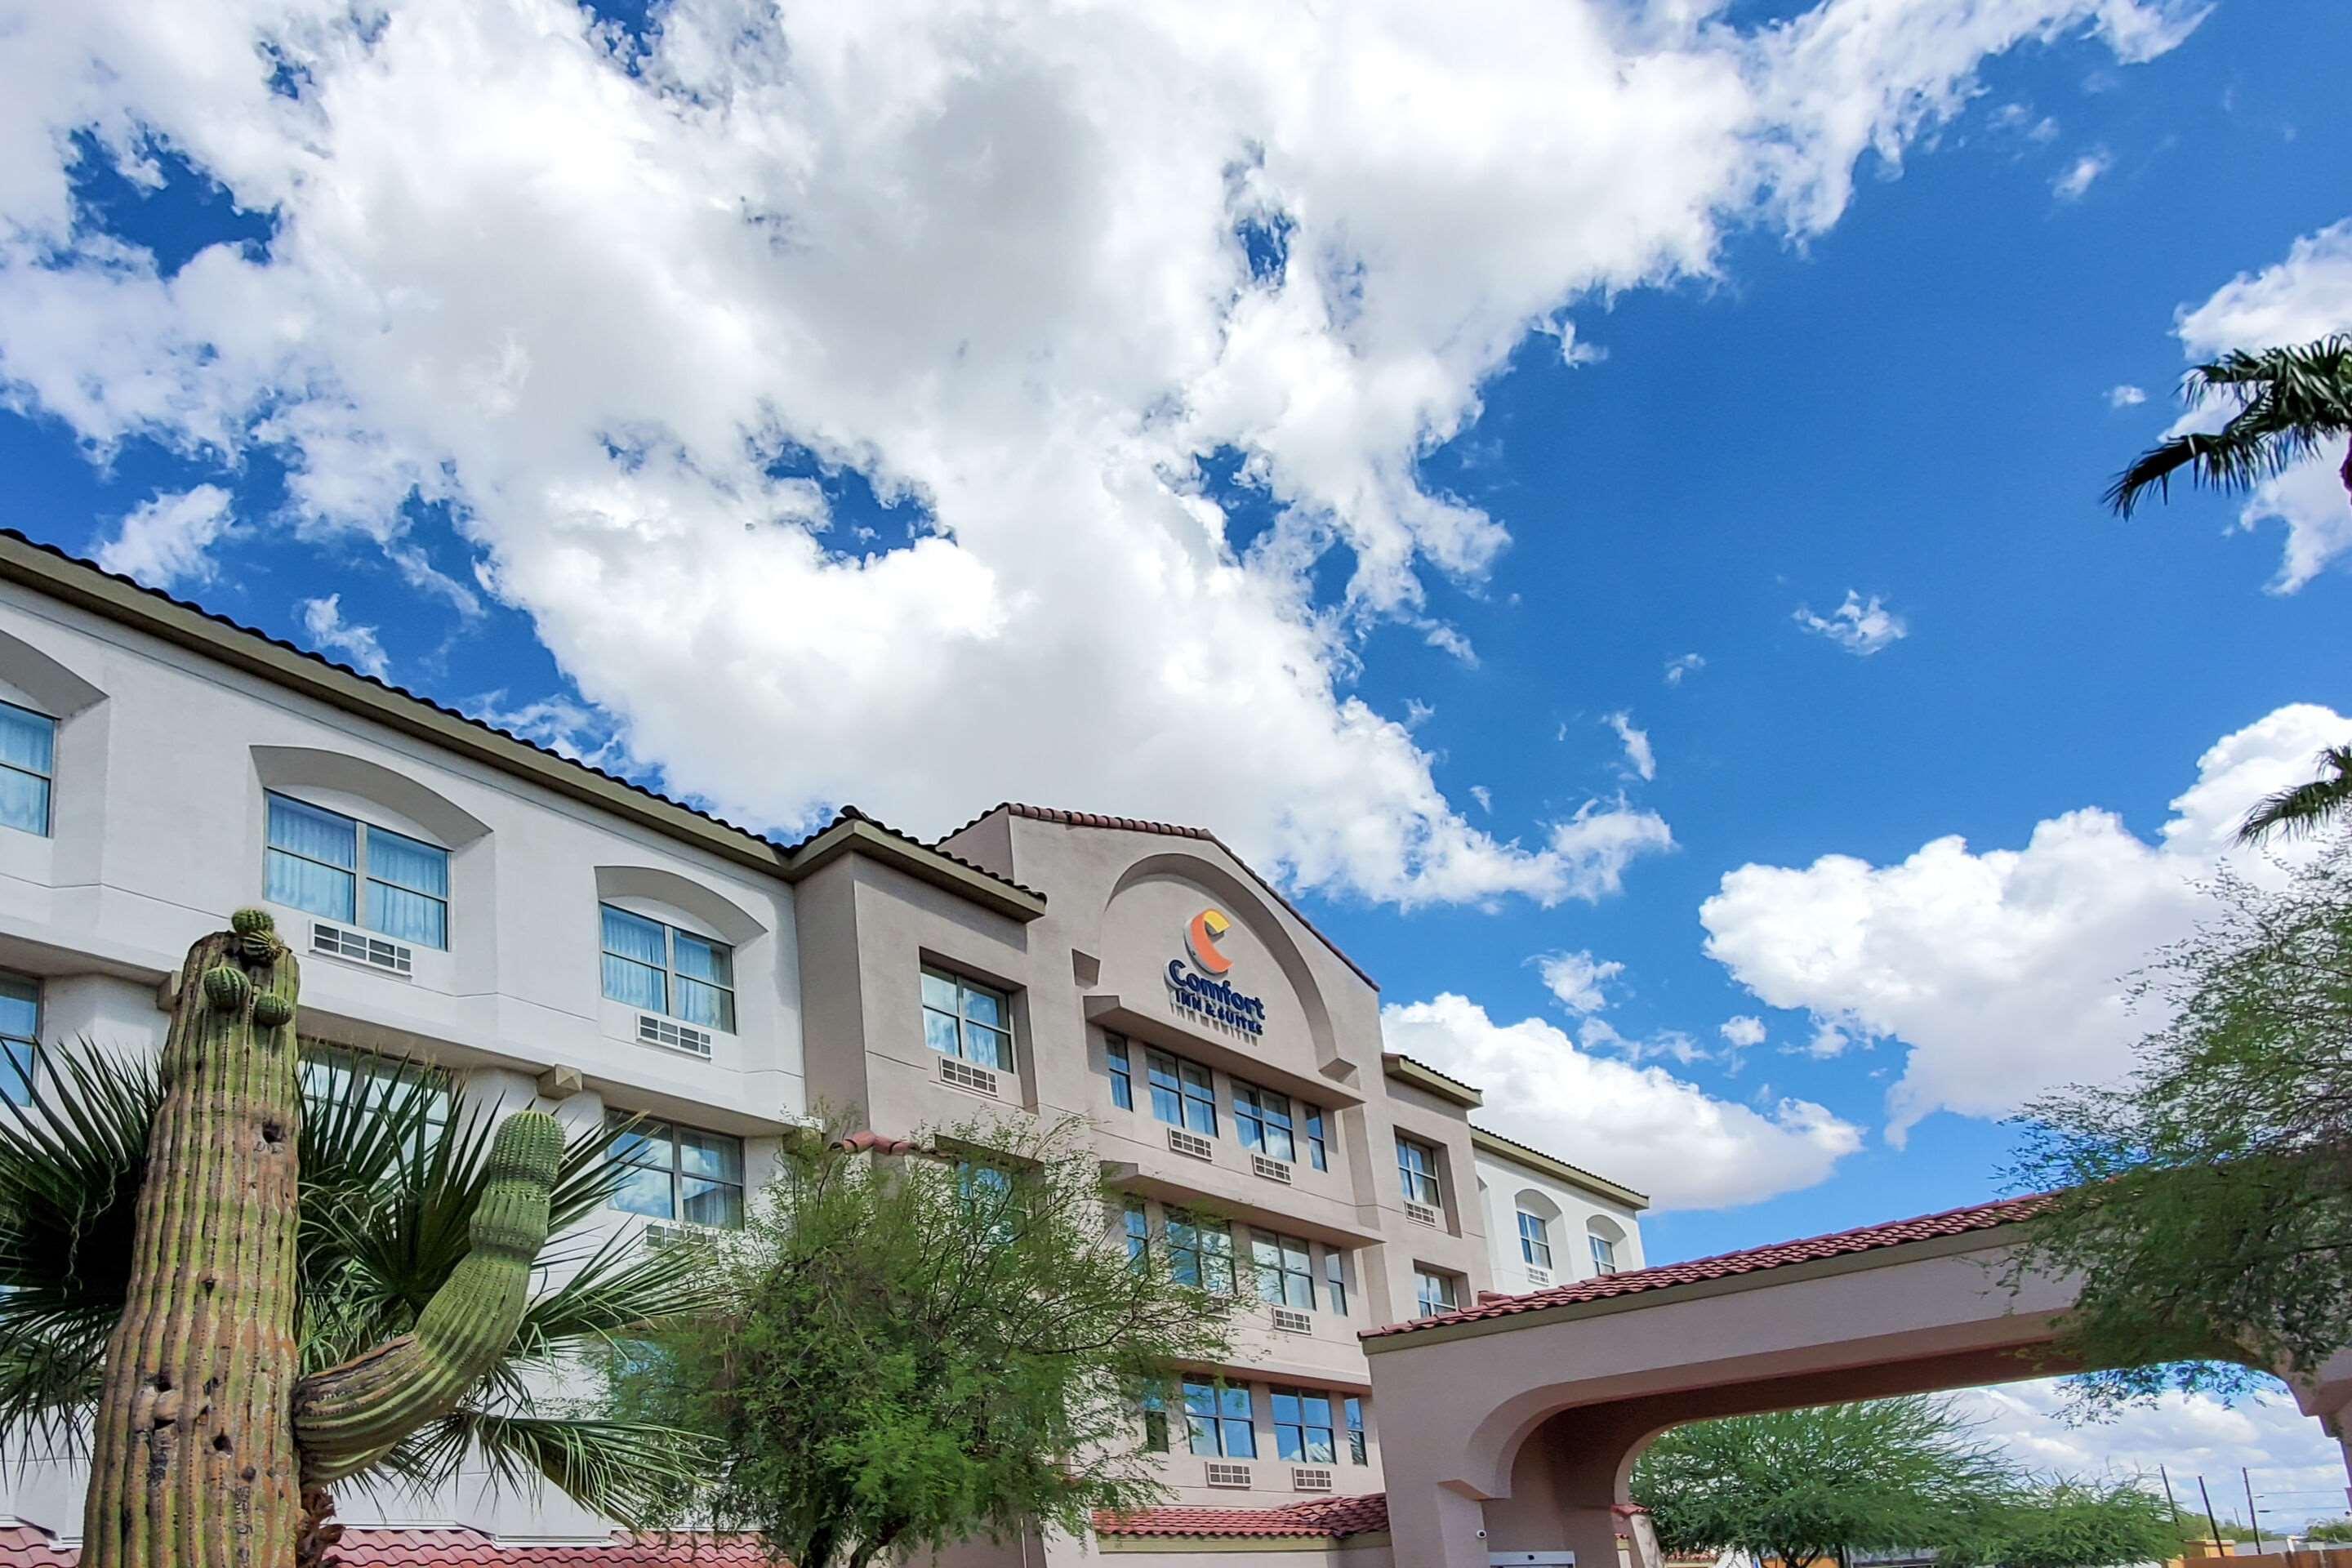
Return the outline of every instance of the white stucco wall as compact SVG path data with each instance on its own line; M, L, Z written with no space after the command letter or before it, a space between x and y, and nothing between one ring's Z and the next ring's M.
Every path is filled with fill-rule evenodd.
M1645 1267L1637 1210L1591 1190L1565 1181L1537 1167L1512 1161L1482 1144L1475 1152L1495 1289L1511 1295L1592 1278L1598 1273L1588 1238L1595 1230L1612 1238L1620 1273ZM1534 1278L1523 1258L1517 1215L1523 1206L1548 1220L1553 1264L1549 1279Z

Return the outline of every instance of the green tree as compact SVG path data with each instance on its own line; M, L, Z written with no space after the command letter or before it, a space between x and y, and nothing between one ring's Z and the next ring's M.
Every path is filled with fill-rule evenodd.
M1983 1537L1987 1508L2011 1491L2012 1471L1990 1445L1977 1441L1950 1400L1919 1396L1831 1405L1695 1423L1663 1434L1638 1459L1632 1480L1633 1500L1650 1509L1662 1549L1675 1553L1735 1550L1798 1568L1856 1550L1930 1549Z
M2312 1522L2301 1534L2304 1540L2319 1542L2352 1542L2352 1518Z
M2058 1477L2023 1484L1998 1500L1946 1556L1990 1568L2110 1568L2115 1565L2164 1561L2181 1552L2181 1538L2165 1501L2134 1479L2089 1480Z
M2188 432L2167 439L2141 455L2116 480L2104 498L2116 512L2128 517L2150 489L2168 497L2171 477L2186 468L2195 482L2223 490L2245 491L2352 432L2352 335L2336 335L2299 346L2234 352L2191 370L2182 390L2193 407L2219 395L2233 402L2234 411L2218 432ZM2341 474L2347 492L2352 492L2352 454L2347 456Z
M1106 1233L1108 1193L1079 1122L1034 1132L1008 1125L964 1126L926 1140L929 1154L898 1143L868 1154L813 1135L789 1149L777 1180L756 1197L744 1233L708 1255L708 1277L722 1306L704 1320L672 1322L615 1364L615 1384L627 1406L651 1421L708 1433L723 1457L700 1484L675 1493L669 1515L761 1531L772 1552L803 1568L861 1567L886 1552L904 1561L962 1538L1004 1539L1032 1524L1076 1531L1097 1508L1134 1509L1161 1495L1139 1446L1142 1399L1186 1365L1223 1361L1233 1300L1174 1282L1158 1238L1133 1258Z
M2025 1138L2011 1179L2020 1186L2059 1190L2014 1257L2011 1268L2074 1271L2083 1280L2077 1309L2061 1331L2059 1353L2095 1371L2073 1381L2074 1399L2093 1413L2171 1387L2236 1395L2266 1381L2260 1370L2316 1365L2352 1341L2352 847L2339 840L2272 891L2225 870L2212 883L2221 912L2192 937L2161 952L2136 987L2168 1020L2140 1044L2137 1068L2120 1083L2069 1089L2032 1102L2021 1118Z
M0 1426L21 1434L29 1452L76 1453L85 1442L131 1274L135 1211L163 1093L155 1061L80 1044L46 1049L27 1103L0 1121ZM562 1150L537 1278L561 1279L533 1293L506 1352L450 1413L430 1422L351 1477L437 1486L468 1467L517 1489L545 1480L590 1508L629 1521L698 1463L692 1436L612 1415L596 1401L550 1397L546 1388L590 1381L614 1338L704 1304L681 1260L617 1239L584 1247L578 1231L614 1191L620 1173L604 1158L612 1130L574 1136ZM408 1334L469 1253L469 1227L491 1185L492 1116L452 1111L446 1077L420 1065L378 1064L304 1041L296 1250L297 1336L306 1375ZM332 1544L331 1500L316 1489L304 1500L312 1528L306 1551Z

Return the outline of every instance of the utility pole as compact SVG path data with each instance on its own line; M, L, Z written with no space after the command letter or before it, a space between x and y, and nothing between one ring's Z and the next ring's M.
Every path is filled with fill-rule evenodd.
M2221 1539L2205 1479L2200 1473L2198 1479L2217 1554L2226 1558L2230 1553Z
M2259 1521L2259 1513L2251 1484L2250 1473L2247 1468L2242 1466L2242 1479L2243 1482L2249 1505L2250 1525L2253 1531L2257 1555L2263 1552L2263 1540Z
M2168 1474L2165 1466L2159 1463L2159 1475L2176 1531L2185 1545L2187 1539L2185 1526L2169 1482Z

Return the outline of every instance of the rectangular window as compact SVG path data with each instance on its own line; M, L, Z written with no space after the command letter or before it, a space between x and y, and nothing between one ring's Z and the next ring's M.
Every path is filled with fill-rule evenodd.
M610 1160L626 1168L623 1184L608 1202L611 1207L656 1218L732 1229L741 1226L743 1198L743 1146L740 1139L648 1119L637 1121L611 1145ZM615 1111L610 1117L616 1124L631 1119Z
M1310 1257L1307 1242L1253 1231L1251 1242L1260 1299L1268 1304L1311 1310L1316 1304Z
M1154 1117L1166 1123L1213 1138L1217 1135L1217 1116L1212 1075L1207 1068L1158 1051L1147 1051L1147 1068Z
M446 1072L416 1063L356 1050L305 1045L301 1068L302 1088L306 1100L338 1106L349 1105L354 1112L372 1119L392 1107L408 1109L411 1096L421 1096L423 1114L415 1156L438 1142L451 1117L450 1079Z
M1106 1037L1106 1053L1112 1100L1115 1108L1132 1110L1134 1105L1131 1046L1125 1037L1108 1034Z
M1328 1170L1326 1126L1326 1112L1320 1106L1306 1106L1303 1114L1304 1131L1312 1169L1324 1171Z
M1013 1069L1011 1010L1006 994L952 973L926 965L920 974L926 1044L941 1054L1001 1072Z
M1408 1201L1434 1208L1441 1205L1441 1194L1437 1173L1437 1154L1433 1147L1399 1133L1396 1141L1399 1164L1404 1198Z
M266 899L332 920L350 922L403 942L441 950L448 947L448 850L273 793L267 795Z
M1238 1139L1244 1148L1288 1163L1296 1160L1291 1106L1288 1097L1238 1082L1234 1085L1234 1114Z
M1345 1279L1345 1258L1342 1249L1327 1247L1324 1252L1325 1283L1331 1311L1343 1317L1349 1312L1348 1290Z
M737 1025L730 946L605 903L600 906L604 994L610 1000L725 1033L733 1033Z
M1142 1200L1126 1199L1123 1209L1123 1226L1127 1252L1131 1263L1139 1268L1146 1267L1150 1242L1150 1227L1146 1207Z
M1270 1390L1278 1459L1296 1463L1328 1464L1336 1462L1331 1396L1326 1392L1276 1386Z
M56 721L48 716L0 701L0 826L44 837L50 833Z
M1591 1255L1597 1272L1603 1275L1614 1274L1619 1268L1612 1240L1597 1233L1589 1233Z
M1427 1317L1456 1310L1458 1302L1454 1279L1452 1276L1416 1268L1415 1275L1416 1299L1420 1316Z
M1548 1271L1553 1267L1547 1222L1543 1217L1520 1209L1517 1215L1517 1228L1523 1261L1527 1265Z
M1179 1282L1223 1295L1235 1294L1236 1285L1233 1243L1229 1226L1223 1221L1196 1220L1172 1208L1167 1213L1166 1236L1171 1276Z
M1170 1428L1165 1391L1160 1384L1152 1384L1146 1387L1139 1401L1143 1428L1143 1449L1148 1452L1166 1454L1171 1449Z
M1343 1405L1350 1462L1360 1467L1369 1464L1368 1446L1361 1397L1352 1395L1345 1397Z
M1198 1457L1254 1459L1256 1456L1250 1393L1247 1387L1186 1379L1182 1388L1188 1425L1190 1451Z
M24 976L0 973L0 1101L16 1105L30 1103L31 1079L38 1047L40 990L37 982Z

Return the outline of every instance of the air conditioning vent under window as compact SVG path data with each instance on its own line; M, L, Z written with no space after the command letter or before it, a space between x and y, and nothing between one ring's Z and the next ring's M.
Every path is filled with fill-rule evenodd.
M1312 1317L1307 1312L1282 1306L1273 1306L1270 1310L1274 1329L1278 1331L1296 1334L1311 1334L1313 1331Z
M1205 1485L1213 1488L1246 1489L1252 1485L1251 1470L1246 1465L1212 1461L1205 1465Z
M1170 1127L1167 1135L1169 1146L1175 1152L1190 1157L1205 1161L1213 1160L1214 1145L1211 1140L1179 1128Z
M372 936L350 928L314 921L312 928L312 952L361 963L404 976L413 974L413 950L407 946Z
M651 1250L663 1250L683 1247L709 1247L715 1239L714 1234L707 1227L689 1224L649 1222L642 1228L646 1246Z
M639 1014L637 1037L639 1041L685 1052L707 1059L710 1058L712 1051L712 1037L709 1033L654 1016Z
M1333 1470L1318 1468L1294 1468L1291 1472L1293 1489L1305 1492L1331 1492L1336 1486Z
M1440 1225L1440 1215L1437 1210L1426 1205L1409 1201L1404 1204L1404 1214L1409 1220L1435 1227Z
M989 1098L999 1098L999 1080L996 1073L954 1058L940 1056L939 1059L939 1074L940 1080L950 1087Z
M1286 1163L1258 1154L1252 1154L1252 1167L1257 1176L1285 1184L1292 1184L1292 1167Z
M1528 1285L1533 1289L1549 1289L1552 1283L1551 1273L1547 1269L1528 1265L1524 1271Z

